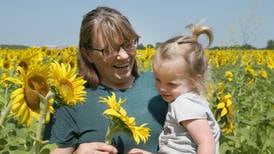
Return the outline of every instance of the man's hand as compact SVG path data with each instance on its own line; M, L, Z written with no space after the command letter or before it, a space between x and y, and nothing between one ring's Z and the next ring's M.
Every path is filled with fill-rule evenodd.
M80 144L76 151L75 150L74 154L116 154L118 151L114 146L106 144L107 143L99 142L94 142L90 143L84 143Z

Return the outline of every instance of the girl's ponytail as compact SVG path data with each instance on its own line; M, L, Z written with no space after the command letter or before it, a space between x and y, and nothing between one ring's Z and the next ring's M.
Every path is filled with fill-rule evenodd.
M209 42L208 43L207 48L210 47L211 44L213 40L213 33L211 29L212 28L210 28L206 26L191 24L187 25L186 28L190 30L192 33L193 38L196 39L196 42L198 38L201 34L205 34L208 38Z

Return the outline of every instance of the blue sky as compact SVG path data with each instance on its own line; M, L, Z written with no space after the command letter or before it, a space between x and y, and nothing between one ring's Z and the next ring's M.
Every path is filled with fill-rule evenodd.
M215 35L214 39L213 46L240 44L246 42L256 47L265 47L267 40L274 39L274 0L190 0L127 0L35 0L2 0L0 7L0 44L17 44L35 46L49 45L64 46L78 46L80 23L84 14L100 5L110 6L117 9L128 17L136 31L141 37L140 42L146 44L153 44L157 42L162 42L171 37L182 34L189 34L184 27L190 23L196 23L204 19L204 24L212 27Z

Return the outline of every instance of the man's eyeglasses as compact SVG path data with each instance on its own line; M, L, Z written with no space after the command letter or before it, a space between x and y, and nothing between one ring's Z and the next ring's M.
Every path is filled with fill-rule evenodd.
M89 48L88 46L88 49L101 52L103 56L112 57L116 57L119 53L120 49L122 48L128 53L130 53L136 50L137 48L138 42L137 38L136 40L128 42L124 42L124 43L118 46L113 48L113 51L108 51L110 50L106 48L102 49L98 49L90 46Z

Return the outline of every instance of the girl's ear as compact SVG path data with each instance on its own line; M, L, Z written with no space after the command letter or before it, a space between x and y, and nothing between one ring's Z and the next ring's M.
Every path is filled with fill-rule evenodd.
M193 88L197 88L197 83L200 83L203 79L202 75L198 74L198 75L193 76L192 84Z
M202 80L202 78L203 78L201 74L199 74L194 77L195 81L199 81L198 82Z

